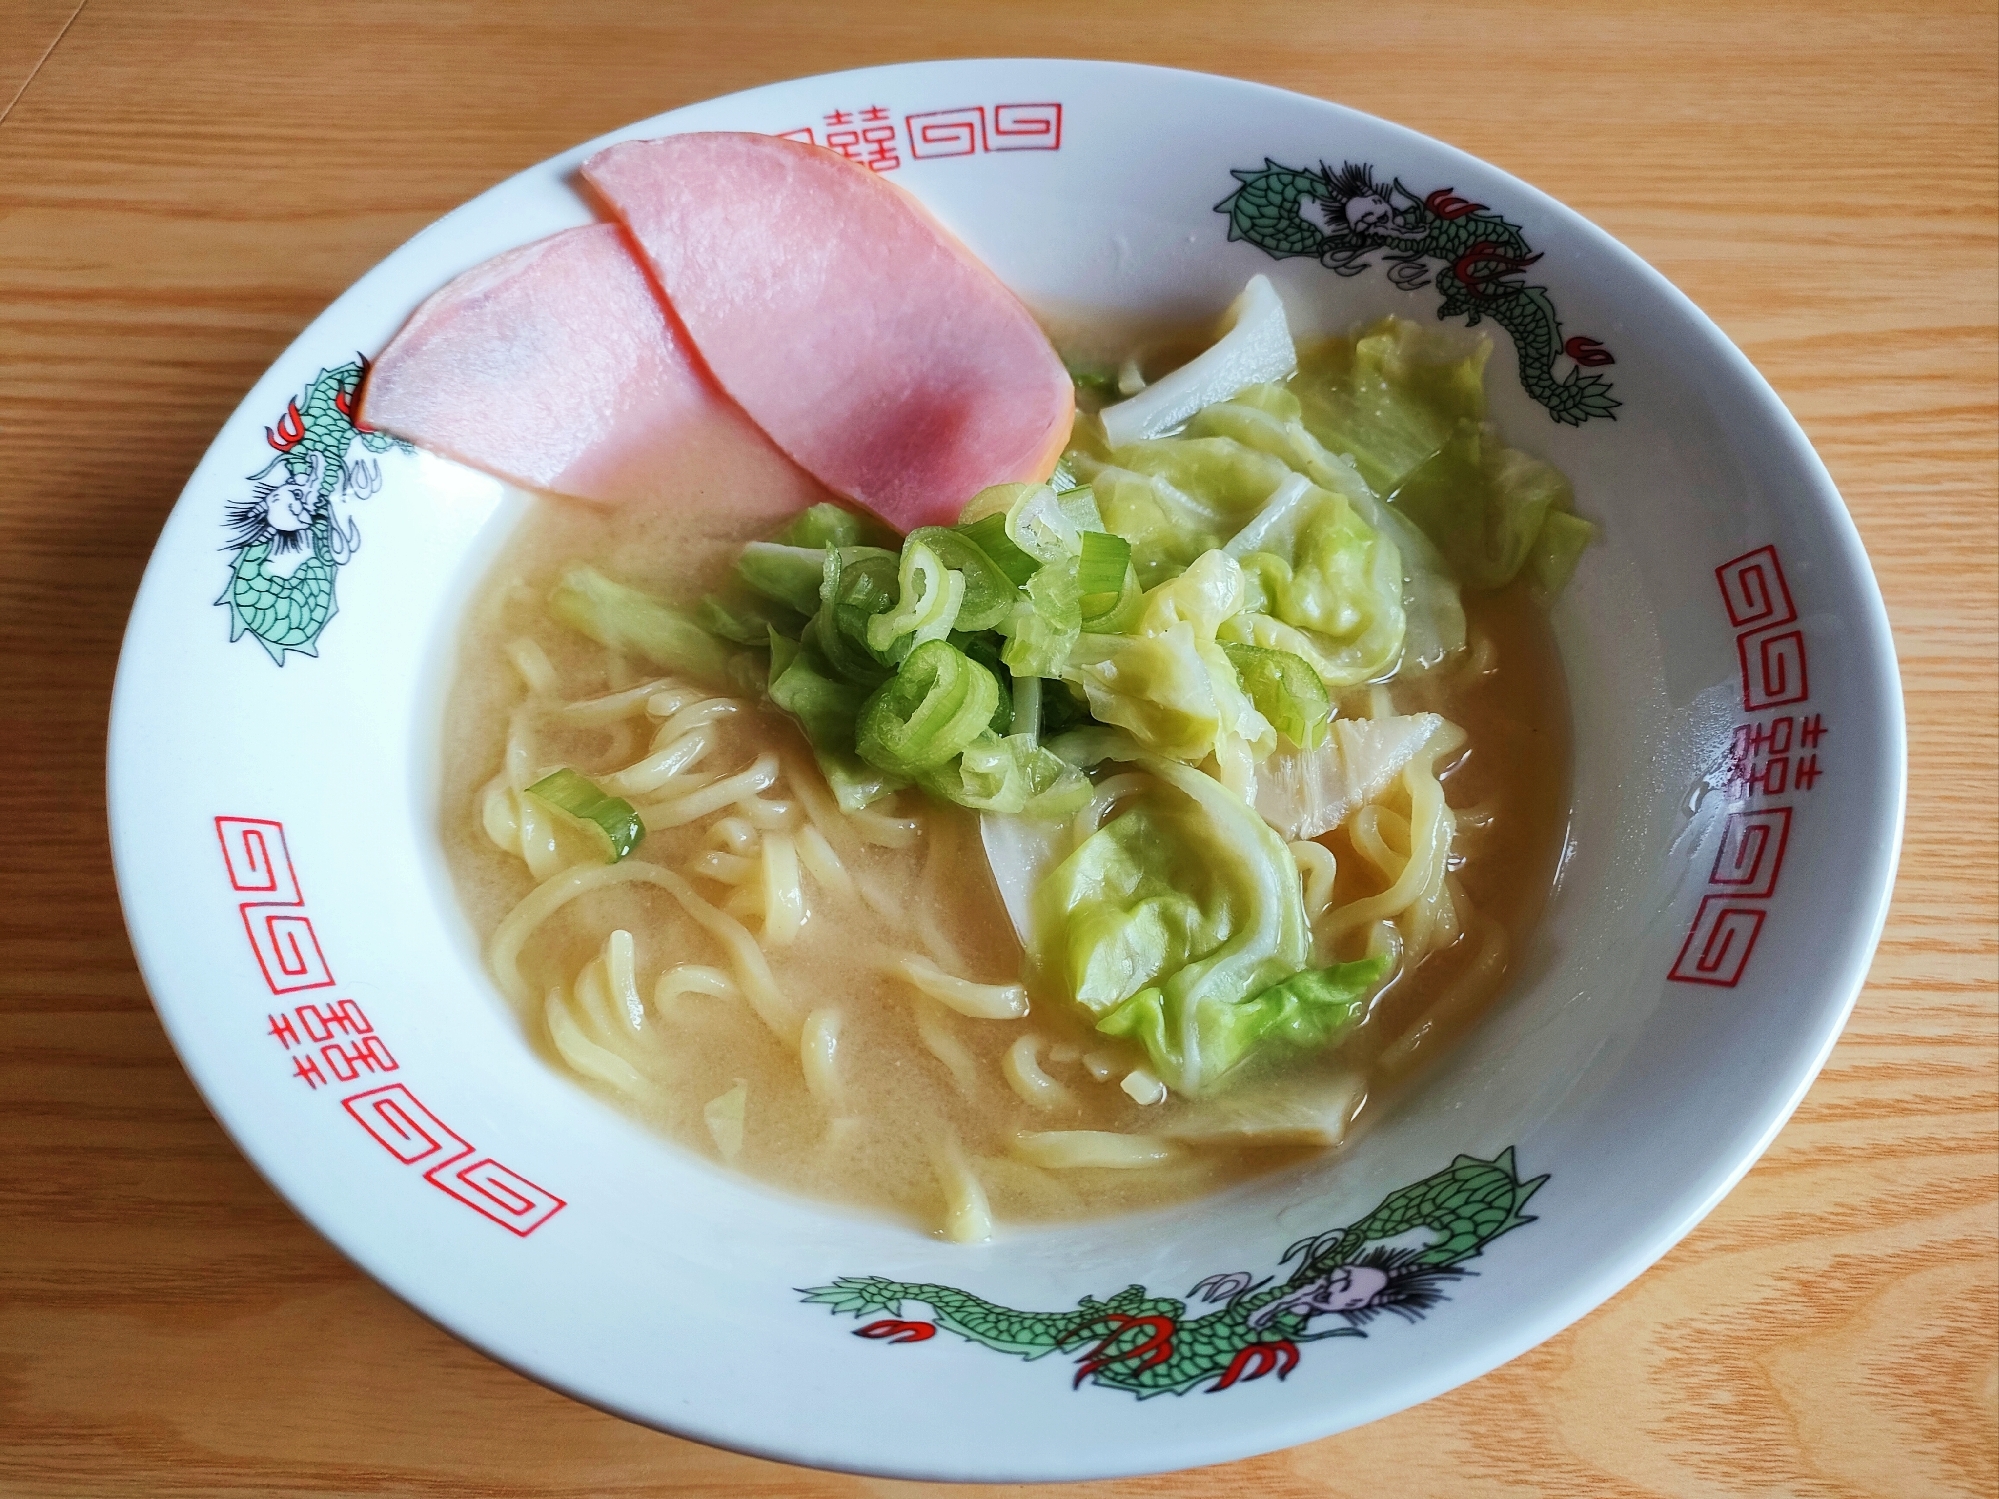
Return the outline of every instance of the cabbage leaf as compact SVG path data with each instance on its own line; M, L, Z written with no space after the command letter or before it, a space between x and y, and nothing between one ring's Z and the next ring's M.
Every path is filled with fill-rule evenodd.
M1211 1092L1244 1060L1258 1051L1323 1041L1347 1025L1354 978L1302 983L1312 947L1298 876L1286 843L1250 807L1214 779L1179 763L1136 750L1119 735L1095 731L1084 753L1130 760L1162 783L1089 837L1043 879L1033 895L1036 975L1089 1012L1103 1033L1131 1038L1145 1049L1151 1069L1173 1090L1191 1096Z
M1491 590L1508 585L1536 553L1551 517L1559 516L1549 558L1567 554L1570 565L1589 535L1574 528L1572 491L1565 477L1551 465L1502 444L1492 428L1461 421L1436 453L1406 476L1388 498L1390 505L1417 525L1434 542L1465 586ZM1565 580L1554 567L1536 567L1537 579L1551 592Z
M1275 748L1275 732L1243 689L1235 667L1216 635L1225 622L1242 610L1246 592L1242 569L1222 550L1203 554L1189 570L1145 592L1135 632L1128 635L1083 635L1076 642L1067 679L1082 687L1097 721L1125 728L1145 749L1191 764L1214 754L1225 779L1246 792L1251 765Z

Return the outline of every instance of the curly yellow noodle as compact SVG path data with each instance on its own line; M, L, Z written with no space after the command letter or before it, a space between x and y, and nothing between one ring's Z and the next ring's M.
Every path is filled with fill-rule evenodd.
M1334 885L1337 877L1337 861L1332 852L1316 842L1301 840L1289 845L1303 882L1303 894L1308 920L1316 924L1332 902Z
M756 1014L787 1046L796 1045L799 1023L784 1001L760 947L742 925L703 899L682 875L654 864L631 860L615 864L572 868L538 885L501 920L489 944L488 961L504 993L523 1007L529 1002L527 985L518 965L521 951L536 928L563 906L585 894L620 884L653 884L667 891L727 952L736 981Z
M761 936L765 943L776 946L788 945L797 938L807 919L807 908L795 843L787 833L770 833L763 840L761 864L764 921Z
M976 1094L978 1082L977 1060L961 1039L951 1031L946 1007L925 997L919 997L913 1010L919 1038L927 1050L944 1065L961 1093L968 1099Z
M999 1020L1024 1018L1029 1012L1029 1000L1025 987L1019 984L981 984L945 973L926 957L910 953L888 966L888 972L905 979L924 995L969 1018Z
M839 1088L837 1061L841 1014L837 1008L820 1006L806 1016L801 1031L801 1065L808 1090L816 1101L829 1107L838 1102Z
M823 889L848 899L854 899L857 893L852 878L839 856L827 841L816 825L809 823L800 830L797 839L798 854L803 867Z
M645 1005L638 989L635 966L635 945L630 931L616 929L607 938L602 958L608 995L620 1012L620 1017L632 1031L637 1032L644 1025Z
M552 1043L563 1060L573 1071L635 1096L642 1096L648 1087L646 1079L625 1060L588 1038L570 1014L562 990L558 988L549 991L544 1006L544 1014Z
M506 654L518 673L529 693L538 696L546 696L553 693L558 683L556 669L542 646L531 638L522 637L508 643Z
M1075 1096L1061 1083L1047 1074L1040 1066L1036 1055L1043 1039L1031 1033L1019 1036L1004 1054L1001 1063L1001 1072L1011 1088L1029 1106L1045 1113L1073 1105Z
M757 830L741 815L722 817L709 825L708 840L719 849L738 855L747 855L753 850L758 840Z
M656 981L651 1004L656 1015L666 1016L678 1011L678 996L691 993L720 998L739 997L740 991L732 978L722 970L702 965L680 964L665 970Z
M955 1243L981 1243L992 1237L993 1219L987 1194L971 1168L955 1132L947 1131L930 1146L932 1165L944 1198L944 1212L940 1230L944 1238Z
M710 879L731 887L741 887L759 874L760 866L757 860L717 850L710 850L699 856L687 869L690 874Z
M1503 927L1496 921L1481 922L1478 950L1474 957L1403 1035L1387 1046L1376 1064L1385 1077L1396 1078L1407 1072L1424 1048L1435 1040L1447 1022L1469 1000L1489 988L1506 960L1507 940Z
M656 749L632 765L603 778L603 786L615 795L629 797L653 792L694 767L712 747L713 736L703 730L696 730L679 737Z
M655 679L640 685L595 698L564 703L557 711L561 718L574 724L603 724L615 722L642 713L650 696L667 684L664 679Z
M741 712L744 705L738 700L721 697L708 697L683 706L658 727L652 740L655 746L665 745L696 731L708 728L719 720Z
M1050 1169L1142 1169L1166 1164L1182 1158L1185 1151L1171 1142L1154 1136L1093 1130L1022 1132L1016 1136L1015 1150L1031 1163Z
M725 777L677 799L647 803L636 808L648 831L659 831L692 822L728 807L747 795L766 789L777 781L778 762L776 754L767 752L755 758L750 766L734 775Z
M763 831L788 831L793 824L795 807L793 802L759 796L748 796L737 803L739 813L756 828Z

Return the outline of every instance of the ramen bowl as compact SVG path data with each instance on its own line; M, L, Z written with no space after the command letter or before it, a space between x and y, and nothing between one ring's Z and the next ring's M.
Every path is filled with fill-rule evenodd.
M1609 1298L1697 1224L1767 1146L1824 1062L1862 982L1891 887L1905 781L1900 697L1885 614L1853 525L1802 432L1742 355L1679 292L1604 233L1520 181L1416 133L1316 100L1226 79L1099 62L957 61L882 68L777 84L645 120L522 173L433 224L352 286L274 363L216 437L166 524L131 617L114 702L108 777L117 873L134 944L164 1025L215 1115L281 1195L382 1284L495 1359L608 1411L698 1440L793 1462L888 1475L990 1481L1072 1480L1211 1464L1324 1436L1421 1402L1527 1350ZM1496 1005L1368 1130L1343 1150L1172 1209L1026 1229L969 1248L731 1177L620 1114L548 1064L488 978L440 849L441 726L458 627L473 588L529 500L494 480L354 426L355 369L438 285L498 252L593 218L575 169L608 142L701 129L789 134L854 156L913 192L1038 312L1135 324L1207 320L1259 271L1275 281L1301 330L1345 331L1389 312L1492 332L1492 412L1515 443L1563 468L1602 534L1552 614L1574 713L1568 844L1548 912ZM324 544L285 572L230 526L275 459L306 439L336 459ZM1233 1315L1233 1289L1291 1277L1304 1332L1280 1338ZM1396 1251L1417 1249L1430 1273L1419 1295L1380 1296ZM1288 212L1274 173L1312 176L1312 213Z

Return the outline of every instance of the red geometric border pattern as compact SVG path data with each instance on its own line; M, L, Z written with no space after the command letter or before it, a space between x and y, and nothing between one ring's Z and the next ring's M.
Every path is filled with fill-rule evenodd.
M1727 819L1709 882L1740 897L1766 898L1774 894L1790 832L1792 808L1783 806L1732 812Z
M528 1236L567 1205L566 1201L490 1156L478 1156L472 1143L441 1120L405 1083L397 1082L352 1093L341 1100L344 1110L401 1165L422 1167L425 1181L521 1238ZM270 819L220 816L213 819L232 893L257 897L240 903L239 912L268 989L275 995L331 986L334 980L308 915L282 823ZM354 999L299 1005L287 1016L268 1016L271 1034L290 1054L303 1028L309 1041L325 1041L318 1053L341 1081L355 1080L362 1072L399 1071L399 1066ZM295 1074L316 1091L327 1079L308 1051L294 1059ZM336 1029L350 1040L333 1041Z
M1745 903L1733 896L1715 895L1703 898L1692 927L1669 976L1676 981L1732 988L1739 982L1767 914L1761 905Z
M1707 884L1715 893L1704 895L1668 977L1675 982L1734 988L1743 976L1769 912L1763 902L1775 895L1791 831L1791 806L1749 803L1791 789L1808 790L1822 772L1815 755L1789 759L1794 716L1737 726L1726 778L1716 784L1732 802ZM1744 711L1752 714L1809 700L1806 641L1776 546L1765 544L1719 565L1714 571L1736 644ZM1807 719L1805 745L1815 747L1824 730L1820 716Z

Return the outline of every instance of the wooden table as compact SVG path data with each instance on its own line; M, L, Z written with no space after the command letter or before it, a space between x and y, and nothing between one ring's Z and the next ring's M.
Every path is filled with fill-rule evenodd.
M1020 0L1008 6L848 0L399 4L0 0L0 146L0 932L0 1493L22 1494L847 1495L918 1488L817 1474L703 1449L590 1411L485 1361L364 1279L271 1193L210 1120L162 1035L124 942L99 795L107 699L126 609L158 527L211 434L265 365L335 293L425 222L511 172L612 126L699 98L802 73L934 55L1063 54L1133 59L1250 76L1407 122L1512 170L1609 228L1715 315L1798 414L1845 494L1874 559L1897 632L1908 699L1912 776L1901 884L1870 982L1830 1065L1767 1157L1709 1220L1633 1286L1564 1334L1481 1381L1376 1426L1226 1469L1100 1487L1121 1494L1581 1495L1991 1495L1999 1487L1995 981L1995 392L1999 390L1999 109L1993 0L1887 8L1818 0L1646 7L1422 0L1371 8L1256 0Z

